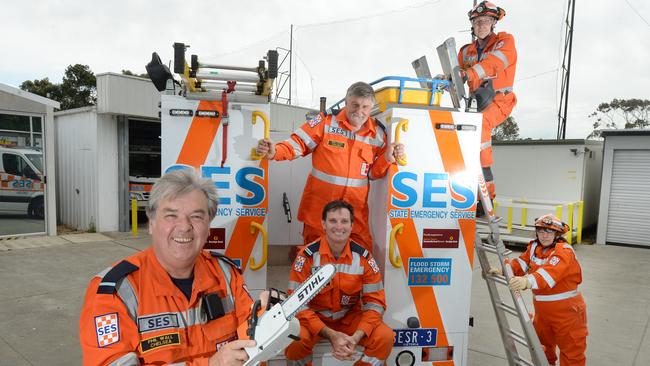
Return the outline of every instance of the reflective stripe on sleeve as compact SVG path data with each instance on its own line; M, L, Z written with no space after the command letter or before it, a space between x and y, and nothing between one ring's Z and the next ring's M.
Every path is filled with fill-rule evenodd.
M477 74L477 75L479 79L483 79L487 76L484 70L480 64L476 64L473 66L472 67Z
M297 130L293 132L297 135L310 150L315 150L313 149L317 146L316 144L312 139L305 131L301 129L297 129Z
M534 276L530 274L525 276L531 284L531 288L533 289L537 289L539 288L536 280Z
M363 284L363 293L370 293L379 291L383 289L383 285L381 281L379 281L379 282L367 284Z
M480 150L483 150L488 148L492 146L492 141L490 141L492 140L481 143L480 148Z
M289 281L288 285L288 289L293 291L293 290L297 289L300 284L299 282L295 281Z
M523 260L519 258L516 258L517 261L521 267L524 273L528 271L528 267L527 263Z
M545 269L541 268L536 271L536 272L541 275L542 278L546 281L550 288L552 288L554 287L556 283L554 279L552 277Z
M373 310L377 312L381 315L385 314L384 313L384 309L381 305L374 303L371 302L363 304L362 309L364 311L369 310Z
M301 157L303 153L302 148L297 142L292 139L289 139L285 141L292 147L294 153L294 157Z
M127 308L129 315L134 322L137 322L138 311L138 300L133 287L128 279L129 278L124 278L117 286L117 292L119 297L120 297Z
M509 63L506 57L500 50L497 50L490 53L500 59L503 63L504 64L504 68L507 68L509 65Z

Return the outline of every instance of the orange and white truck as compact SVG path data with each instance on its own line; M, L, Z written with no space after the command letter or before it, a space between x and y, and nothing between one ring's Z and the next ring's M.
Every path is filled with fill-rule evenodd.
M41 151L31 148L0 147L0 212L12 214L23 214L40 219L45 217L44 192L45 184L43 176L43 155Z

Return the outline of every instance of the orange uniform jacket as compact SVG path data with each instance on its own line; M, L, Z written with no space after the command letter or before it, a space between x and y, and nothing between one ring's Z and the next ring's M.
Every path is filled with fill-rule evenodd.
M305 224L318 229L322 227L321 220L322 209L329 202L335 200L345 200L354 207L354 217L353 234L361 239L367 247L372 248L368 225L368 205L369 179L381 178L386 174L390 164L383 155L387 147L385 131L374 118L370 118L362 128L355 133L347 120L345 108L335 116L321 114L304 124L291 135L290 139L277 143L274 160L291 160L312 153L312 171L307 180L302 197L297 218Z
M244 286L243 277L229 259L222 257L216 258L208 251L201 252L196 259L191 297L189 301L174 284L166 271L161 267L152 249L148 248L109 268L92 279L86 293L80 319L80 339L84 365L117 365L125 364L160 365L164 364L207 365L209 359L224 342L236 339L236 327L248 318L252 301ZM201 308L201 296L215 292L222 304L226 315L208 322Z
M297 314L302 326L306 326L311 334L318 334L324 326L338 322L349 324L353 318L362 317L357 327L368 336L372 330L382 323L382 317L386 307L383 285L378 266L371 254L360 245L349 240L339 258L335 259L327 243L327 238L323 236L317 241L308 245L300 251L291 269L288 293L292 292L314 272L321 266L330 263L335 264L337 272L329 284L309 303L309 307Z
M544 251L542 245L537 242L537 240L532 240L526 251L519 257L511 261L512 268L515 275L520 276L525 275L532 284L532 290L535 300L549 301L566 299L577 295L577 287L582 281L581 268L576 258L573 247L561 239L555 245Z
M513 87L516 68L517 55L513 36L505 32L489 35L488 41L479 58L477 41L462 47L458 55L459 64L467 73L470 92L476 90L484 80L492 79L493 87L497 93L492 104L483 111L483 122L481 140L481 163L484 168L492 165L492 155L491 140L492 130L504 121L510 114L516 103L516 98L513 92Z

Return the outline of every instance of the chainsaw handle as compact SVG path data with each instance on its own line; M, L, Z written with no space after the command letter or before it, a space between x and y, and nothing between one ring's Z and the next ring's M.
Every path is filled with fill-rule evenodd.
M261 300L257 299L254 303L252 307L251 314L251 316L248 321L248 328L246 332L246 335L251 338L248 338L254 340L255 338L255 329L259 320L259 316L258 312L262 309Z

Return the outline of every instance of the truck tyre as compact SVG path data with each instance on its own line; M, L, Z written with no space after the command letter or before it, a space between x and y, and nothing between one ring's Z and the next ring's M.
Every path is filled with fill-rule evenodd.
M34 217L38 219L44 219L45 215L44 199L43 195L38 197L34 198L30 203L28 207L28 214L30 217Z

